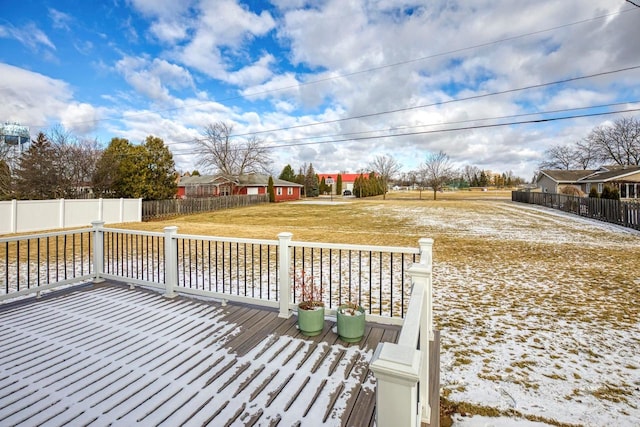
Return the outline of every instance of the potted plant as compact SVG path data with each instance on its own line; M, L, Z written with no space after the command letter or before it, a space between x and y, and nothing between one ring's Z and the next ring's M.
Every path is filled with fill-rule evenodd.
M315 336L320 334L324 328L324 323L325 309L322 294L322 288L320 284L316 284L314 277L303 272L294 278L294 284L298 301L298 328L303 335L310 336Z
M339 306L337 310L337 332L341 340L352 343L360 341L364 335L365 327L365 310L358 304L354 302L349 302Z

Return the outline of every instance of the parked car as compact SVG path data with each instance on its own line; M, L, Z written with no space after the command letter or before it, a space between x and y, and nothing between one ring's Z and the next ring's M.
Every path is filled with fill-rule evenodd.
M344 190L343 192L343 196L351 196L352 194L353 193L349 190Z

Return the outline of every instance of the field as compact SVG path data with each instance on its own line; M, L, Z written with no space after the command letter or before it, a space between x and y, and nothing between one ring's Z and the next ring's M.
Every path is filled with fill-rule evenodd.
M390 193L386 199L361 200L334 198L343 204L293 203L258 206L176 218L167 221L125 225L121 227L159 231L167 225L177 225L180 233L273 239L281 231L293 232L294 240L402 246L416 246L420 237L434 238L434 318L442 337L441 372L442 394L455 410L471 414L521 416L555 425L637 425L640 413L640 233L542 208L510 202L509 193L491 192L440 193L434 202L430 193Z

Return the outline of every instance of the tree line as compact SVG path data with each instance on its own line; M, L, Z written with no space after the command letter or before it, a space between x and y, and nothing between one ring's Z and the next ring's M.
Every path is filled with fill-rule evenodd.
M384 199L391 184L408 187L414 187L422 190L427 188L432 189L434 200L437 196L437 192L447 188L462 189L472 187L483 187L494 186L498 188L511 188L525 183L524 179L514 175L512 171L500 173L493 173L474 166L466 166L460 170L454 167L447 153L441 151L437 153L429 153L416 170L407 172L400 172L402 166L392 156L386 155L376 156L357 177L353 185L353 196L358 197L368 197L382 195ZM312 164L305 164L295 173L291 165L286 165L279 176L279 179L304 185L304 194L308 197L316 197L320 194L328 193L333 188L316 174ZM342 194L342 174L338 172L335 184L335 194Z
M46 133L40 132L25 151L16 159L11 159L6 152L0 151L0 199L36 199L94 197L142 198L146 200L161 200L175 197L178 175L172 155L162 139L151 135L143 143L135 144L123 138L114 137L104 149L94 140L79 139L57 127ZM446 187L464 188L489 186L510 187L525 182L510 172L495 175L470 165L459 171L454 168L448 155L442 152L429 153L417 169L409 172L401 173L401 164L390 155L378 155L361 170L353 188L355 197L385 196L391 183L432 189L435 199L437 192ZM207 125L201 136L194 142L198 158L197 166L209 172L237 182L240 176L251 173L261 173L271 176L271 160L269 150L264 141L254 136L246 138L233 134L233 126L222 121ZM342 193L342 177L339 173L335 183L329 184L316 173L313 163L301 165L297 173L287 164L280 174L279 179L302 184L305 197L315 197L329 192Z
M36 200L43 199L96 197L111 198L142 198L146 200L159 200L175 197L177 187L175 166L172 155L162 139L149 135L142 144L136 145L123 138L113 138L105 149L101 148L96 140L80 140L56 127L48 133L40 132L25 151L21 152L17 158L12 158L6 148L0 159L0 199L27 199Z

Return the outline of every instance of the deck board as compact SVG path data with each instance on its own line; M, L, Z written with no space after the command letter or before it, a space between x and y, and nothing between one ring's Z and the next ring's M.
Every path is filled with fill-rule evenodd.
M328 319L322 332L317 337L305 337L297 330L295 317L281 319L276 310L233 303L226 304L180 297L168 300L156 292L110 283L52 294L45 298L0 306L0 360L0 425L47 426L80 425L199 425L368 425L372 423L375 406L375 382L368 365L378 342L396 340L399 328L368 323L365 338L359 343L343 343L332 330L336 323Z

